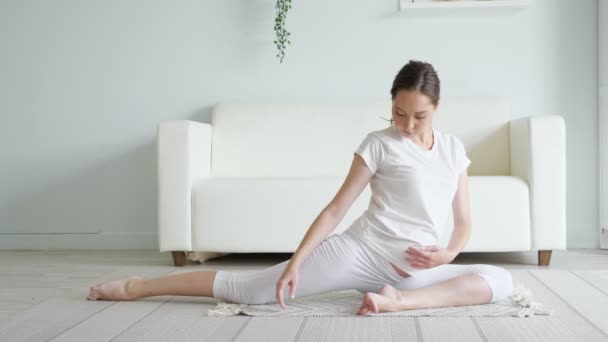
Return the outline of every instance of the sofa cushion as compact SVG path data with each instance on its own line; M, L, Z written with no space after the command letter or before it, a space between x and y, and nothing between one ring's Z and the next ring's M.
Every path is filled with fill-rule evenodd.
M344 181L344 177L244 178L223 178L213 177L194 184L192 196L192 247L194 251L223 252L294 252L307 230L324 207L328 204ZM464 251L530 250L530 223L528 185L520 178L508 176L470 176L469 183L474 232ZM368 185L355 202L332 234L346 230L368 207L371 193ZM445 226L441 228L440 246L447 247L453 226L452 208L446 208L450 214Z
M464 250L480 252L492 251L496 252L503 251L522 251L531 249L530 205L528 184L520 178L509 176L470 176L469 181L470 203L472 219L472 234ZM447 247L453 228L453 214L450 208L449 216L440 238L440 245Z
M299 177L297 178L211 178L193 185L192 202L192 249L200 251L255 252L294 252L307 230L325 206L329 203L344 181L344 177ZM368 185L354 203L334 232L341 232L368 207L371 193Z
M392 102L388 99L340 102L240 102L220 103L214 106L211 117L212 131L212 175L218 177L345 177L353 157L353 152L369 132L387 127L391 114ZM433 126L442 131L456 135L462 140L472 161L468 171L472 175L510 175L509 135L508 124L510 117L506 104L499 99L477 98L443 98L433 119Z

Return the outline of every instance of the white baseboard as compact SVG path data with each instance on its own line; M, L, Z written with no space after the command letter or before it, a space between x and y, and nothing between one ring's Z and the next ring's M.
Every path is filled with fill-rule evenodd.
M0 234L0 250L48 250L59 249L84 250L159 250L158 243L158 232L105 232L103 233L71 233L41 234L37 233L31 234Z

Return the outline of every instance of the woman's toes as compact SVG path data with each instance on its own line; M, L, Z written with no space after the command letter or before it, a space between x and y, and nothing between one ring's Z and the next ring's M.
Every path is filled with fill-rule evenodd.
M95 300L99 298L99 296L98 292L94 287L90 287L90 291L88 295L87 294L87 299L90 300Z
M380 311L379 308L377 301L377 295L373 293L370 293L370 301L369 299L370 306L369 304L370 309L373 313L377 313Z
M362 315L364 315L366 312L366 308L367 304L365 298L365 294L362 299L362 303L357 312L357 314Z
M359 315L362 315L363 314L364 304L362 304L357 311L358 316Z
M362 314L366 314L369 312L376 313L379 311L375 298L376 294L374 293L366 293L364 296L363 301L362 308L361 306L360 312L362 312Z
M368 303L364 298L363 302L358 311L358 314L361 315L365 315L369 312Z

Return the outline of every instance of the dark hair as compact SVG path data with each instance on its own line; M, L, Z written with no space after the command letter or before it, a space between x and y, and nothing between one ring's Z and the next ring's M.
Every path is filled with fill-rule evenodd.
M395 77L391 90L391 97L393 101L400 90L417 91L429 97L433 105L437 107L440 95L440 80L433 66L429 63L414 60L410 60L407 64L404 65ZM391 116L391 125L393 124L393 120Z

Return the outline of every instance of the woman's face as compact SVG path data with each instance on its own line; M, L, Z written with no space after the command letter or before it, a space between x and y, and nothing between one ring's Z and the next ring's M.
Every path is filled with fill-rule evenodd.
M423 135L427 130L431 128L433 114L437 108L432 103L429 97L417 91L399 90L393 100L392 111L392 117L396 126L403 134L410 135Z

